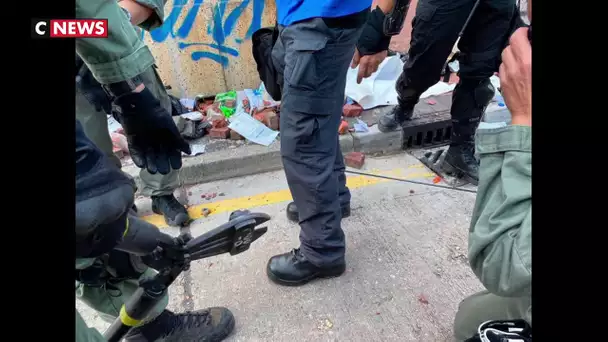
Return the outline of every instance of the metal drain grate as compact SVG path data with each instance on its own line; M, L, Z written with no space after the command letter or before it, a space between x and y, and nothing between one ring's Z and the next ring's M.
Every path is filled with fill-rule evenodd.
M407 122L402 128L403 132L403 149L419 147L425 147L443 145L448 144L450 141L452 127L450 113L446 111L446 112L424 114Z

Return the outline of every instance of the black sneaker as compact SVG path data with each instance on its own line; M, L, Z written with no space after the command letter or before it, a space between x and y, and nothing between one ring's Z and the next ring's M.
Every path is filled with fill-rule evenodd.
M414 108L408 109L404 109L401 105L397 105L392 109L390 113L386 114L379 119L378 124L378 129L383 133L394 131L400 128L403 123L407 120L409 120L413 117Z
M177 201L173 194L168 195L160 196L152 196L152 209L154 213L164 216L166 223L171 226L183 226L190 222L190 218L187 211L184 206Z
M235 320L233 315L228 309L221 307L213 307L207 309L178 314L165 310L154 320L140 327L131 330L123 340L127 342L150 342L154 341L171 342L219 342L226 338L232 331L235 325Z
M288 219L293 222L298 222L299 220L298 211L295 202L290 202L287 207L286 210L286 214ZM350 216L351 212L350 203L341 206L342 212L342 218L346 218Z
M326 268L321 268L316 266L309 262L299 249L293 249L292 251L284 254L274 256L268 261L267 268L267 274L270 279L277 284L289 286L296 286L303 285L317 278L327 278L339 276L345 272L345 263Z
M468 142L458 145L450 146L445 156L444 162L442 165L442 169L447 173L454 175L455 177L463 179L474 185L478 185L479 175L479 164L474 155L474 142Z

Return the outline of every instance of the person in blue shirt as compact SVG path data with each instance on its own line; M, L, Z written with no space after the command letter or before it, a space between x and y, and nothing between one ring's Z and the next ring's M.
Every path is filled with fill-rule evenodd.
M340 149L338 132L345 96L346 73L355 53L355 48L360 37L366 37L378 47L357 52L364 57L386 50L391 38L381 35L384 14L379 7L370 12L371 0L277 0L278 22L278 38L272 51L272 60L282 86L280 125L282 161L290 190L294 200L287 208L287 218L300 224L300 246L292 251L272 257L267 264L267 274L272 281L282 285L302 285L315 278L340 276L345 270L345 237L341 225L341 219L350 215L350 192L346 186L345 167ZM394 2L394 0L382 0L381 4Z

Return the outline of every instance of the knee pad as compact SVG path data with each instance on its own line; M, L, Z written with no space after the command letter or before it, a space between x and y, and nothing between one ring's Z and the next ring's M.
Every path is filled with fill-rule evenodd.
M466 93L470 93L472 96L473 103L476 108L485 108L493 98L495 93L495 89L488 77L487 77L486 79L480 80L463 79L459 82L454 90L454 98L458 98L460 94L466 96Z
M107 264L108 271L114 278L123 279L138 279L146 271L147 267L139 256L118 250L113 250L108 253Z
M479 80L461 79L455 88L453 93L451 113L452 119L452 143L459 143L463 141L471 141L473 137L478 124L487 106L494 96L495 90L489 79Z

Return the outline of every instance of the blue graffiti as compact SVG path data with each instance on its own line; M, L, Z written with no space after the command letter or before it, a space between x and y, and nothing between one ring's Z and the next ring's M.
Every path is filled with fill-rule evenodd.
M229 46L228 39L238 45L251 38L254 32L261 28L263 11L265 6L264 0L244 0L230 12L226 13L227 1L221 1L214 6L213 11L206 28L206 34L212 38L213 43L191 42L182 41L188 38L193 29L200 8L205 0L195 0L179 27L175 30L177 21L189 0L174 0L174 4L163 25L151 31L150 35L153 41L159 43L165 42L169 38L176 39L179 50L183 50L193 47L197 50L190 52L191 60L196 61L207 59L214 61L225 67L229 64L229 56L235 57L239 56L238 46ZM242 14L251 3L252 5L252 19L249 27L244 37L233 37L233 32ZM142 30L141 38L144 39L145 31Z

